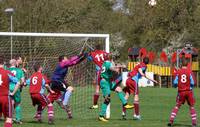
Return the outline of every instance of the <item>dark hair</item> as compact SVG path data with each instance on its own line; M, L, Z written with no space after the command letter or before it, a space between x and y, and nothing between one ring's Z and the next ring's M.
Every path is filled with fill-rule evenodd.
M62 55L58 57L59 62L60 62L64 59L65 55Z
M35 63L33 67L34 71L37 72L41 66L39 63Z
M96 50L100 50L101 49L101 45L99 44L98 43L95 47Z
M149 58L148 57L144 57L143 59L143 63L148 64L149 62Z
M18 60L19 58L23 58L19 55L15 55L17 56L14 56L14 59Z
M187 66L189 62L189 59L185 58L182 58L182 66Z
M4 57L0 55L0 64L3 65L4 63Z

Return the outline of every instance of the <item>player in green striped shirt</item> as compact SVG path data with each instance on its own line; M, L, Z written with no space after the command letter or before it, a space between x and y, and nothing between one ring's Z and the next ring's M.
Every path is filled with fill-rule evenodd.
M21 118L22 120L21 105L21 93L19 88L13 97L15 107L16 121L17 123L22 124ZM10 68L7 70L10 70L20 82L20 83L22 86L25 80L24 73L22 70L22 69L16 67L16 61L15 59L11 59L10 62ZM14 90L15 86L15 84L11 83L10 84L10 91L12 92Z
M105 122L109 121L105 119L104 116L105 116L107 107L110 102L110 96L111 90L117 92L117 94L124 107L127 109L133 108L133 106L127 104L127 100L124 98L124 94L120 86L119 87L120 82L121 84L122 78L120 75L115 81L111 81L111 80L113 77L113 72L117 72L119 73L120 68L124 68L124 66L120 65L116 66L112 65L115 64L110 61L108 60L104 62L102 66L101 75L100 88L101 88L104 99L104 102L101 107L101 112L99 114L99 120Z

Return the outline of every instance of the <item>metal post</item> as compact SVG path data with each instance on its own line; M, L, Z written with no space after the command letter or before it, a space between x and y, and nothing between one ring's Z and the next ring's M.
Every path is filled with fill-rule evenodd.
M10 15L10 31L12 34L13 30L13 17L14 9L12 8L8 8L4 10L6 13ZM10 48L11 59L12 59L13 53L13 37L12 36L14 35L11 35L10 38L10 46L11 50Z
M12 60L13 52L13 37L11 36L10 40L11 38L11 58ZM11 19L10 23L11 21L10 27L11 25L11 32L13 32L13 17L11 13L11 17L10 21Z

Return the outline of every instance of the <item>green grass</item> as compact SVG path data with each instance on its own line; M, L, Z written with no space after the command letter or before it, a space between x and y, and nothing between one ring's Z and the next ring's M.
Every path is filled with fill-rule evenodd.
M35 112L35 108L31 104L31 100L27 88L23 90L22 96L23 102L22 100L23 114L23 125L18 125L14 124L14 127L44 127L48 126L55 127L101 127L99 126L106 127L165 127L168 122L169 116L172 109L175 105L176 89L170 88L140 88L140 109L142 120L140 121L136 121L132 120L132 110L128 110L128 117L127 115L128 120L125 121L121 120L121 105L115 93L112 94L111 111L111 118L108 123L103 123L97 120L99 110L92 110L88 109L88 108L92 102L92 98L93 90L91 87L78 87L74 93L71 102L73 106L73 111L74 117L71 121L66 119L66 115L55 103L55 125L47 125L47 115L45 110L42 118L44 118L43 123L38 123L34 121L33 116ZM180 127L189 126L191 125L191 119L189 114L188 105L183 105L180 110L175 121L175 124ZM195 88L195 96L197 101L196 105L196 109L199 117L199 104L200 106L199 99L199 94L200 90ZM129 102L131 103L133 98L130 96ZM3 122L0 122L0 126L3 126Z

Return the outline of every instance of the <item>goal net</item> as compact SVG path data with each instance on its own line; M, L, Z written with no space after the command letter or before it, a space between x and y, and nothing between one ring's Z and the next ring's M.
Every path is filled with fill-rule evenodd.
M16 56L21 56L23 59L23 65L28 71L25 77L29 77L32 74L33 70L32 68L35 63L40 63L43 67L44 73L50 78L53 72L58 61L58 56L63 55L70 57L79 54L83 47L86 47L86 51L91 51L91 49L95 47L96 44L101 44L103 49L109 52L109 34L81 34L47 33L20 33L12 32L14 33L4 32L0 32L0 55L3 55L5 58L5 62L8 62L12 58ZM67 82L74 87L75 90L70 100L70 104L73 112L73 117L81 119L93 119L97 117L98 110L91 110L88 108L92 105L92 101L94 92L94 87L93 83L95 75L95 67L94 63L84 60L84 61L74 66L69 68L68 73L66 77ZM62 117L67 115L60 109L55 106L55 115L58 112L63 112L63 116L59 116ZM99 104L101 104L102 98L100 98Z

